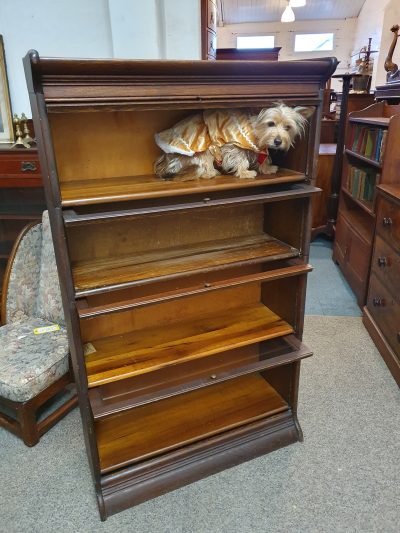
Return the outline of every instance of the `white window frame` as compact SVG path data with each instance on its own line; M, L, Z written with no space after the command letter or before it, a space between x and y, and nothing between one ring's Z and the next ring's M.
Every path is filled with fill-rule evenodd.
M320 31L318 32L294 32L293 39L293 52L296 54L314 54L318 53L325 54L328 52L332 52L334 50L335 46L335 38L336 36L335 31ZM330 50L316 50L300 51L295 49L296 41L296 36L299 35L329 35L327 34L332 35L332 49Z
M237 34L236 37L236 49L239 50L258 50L275 48L276 46L276 34L271 32L270 33L244 34ZM248 48L238 48L238 38L241 37L273 37L274 41L274 43L273 47L268 47Z

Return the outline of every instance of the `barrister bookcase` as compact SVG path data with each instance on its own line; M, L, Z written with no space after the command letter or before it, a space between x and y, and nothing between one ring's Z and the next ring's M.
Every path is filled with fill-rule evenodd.
M312 354L302 341L310 233L310 197L319 190L313 186L315 151L318 141L323 87L337 65L334 58L294 62L168 61L72 60L42 58L32 50L24 60L43 173L86 444L102 519L123 509L278 448L303 439L297 416L300 361ZM279 100L291 105L313 106L314 110L302 137L286 155L271 155L280 168L277 174L249 180L228 176L184 182L160 180L153 175L153 162L160 155L153 135L190 113L207 108L248 107L260 109Z

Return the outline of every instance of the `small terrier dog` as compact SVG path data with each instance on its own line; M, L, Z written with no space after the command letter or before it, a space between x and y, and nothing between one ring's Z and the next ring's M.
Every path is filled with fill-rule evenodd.
M283 104L278 104L273 107L262 109L257 115L245 110L207 110L184 119L171 128L155 135L156 144L165 152L155 163L154 169L157 176L163 179L177 178L181 181L192 180L199 178L210 179L222 173L235 175L240 178L254 178L259 174L275 174L279 168L272 164L268 149L287 151L294 143L295 138L303 133L307 119L314 113L314 108L302 107L291 108Z

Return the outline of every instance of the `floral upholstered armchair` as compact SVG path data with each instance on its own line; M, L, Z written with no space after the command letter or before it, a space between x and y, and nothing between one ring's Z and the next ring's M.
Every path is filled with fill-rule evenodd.
M28 226L22 231L15 244L8 263L3 286L2 323L0 330L0 426L4 427L23 439L26 445L33 446L39 441L40 436L73 408L77 402L76 395L70 385L72 381L69 364L69 349L63 314L60 290L48 215L45 210L41 223L35 223ZM56 408L46 417L38 419L41 406L55 396L64 396L64 402Z

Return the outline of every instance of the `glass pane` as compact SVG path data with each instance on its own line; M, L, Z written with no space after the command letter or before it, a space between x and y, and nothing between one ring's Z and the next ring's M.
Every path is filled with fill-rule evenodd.
M333 50L333 33L325 33L321 34L299 34L295 36L295 52L314 51L322 51Z
M237 49L246 49L267 48L274 48L274 43L275 37L271 35L265 36L237 36Z

